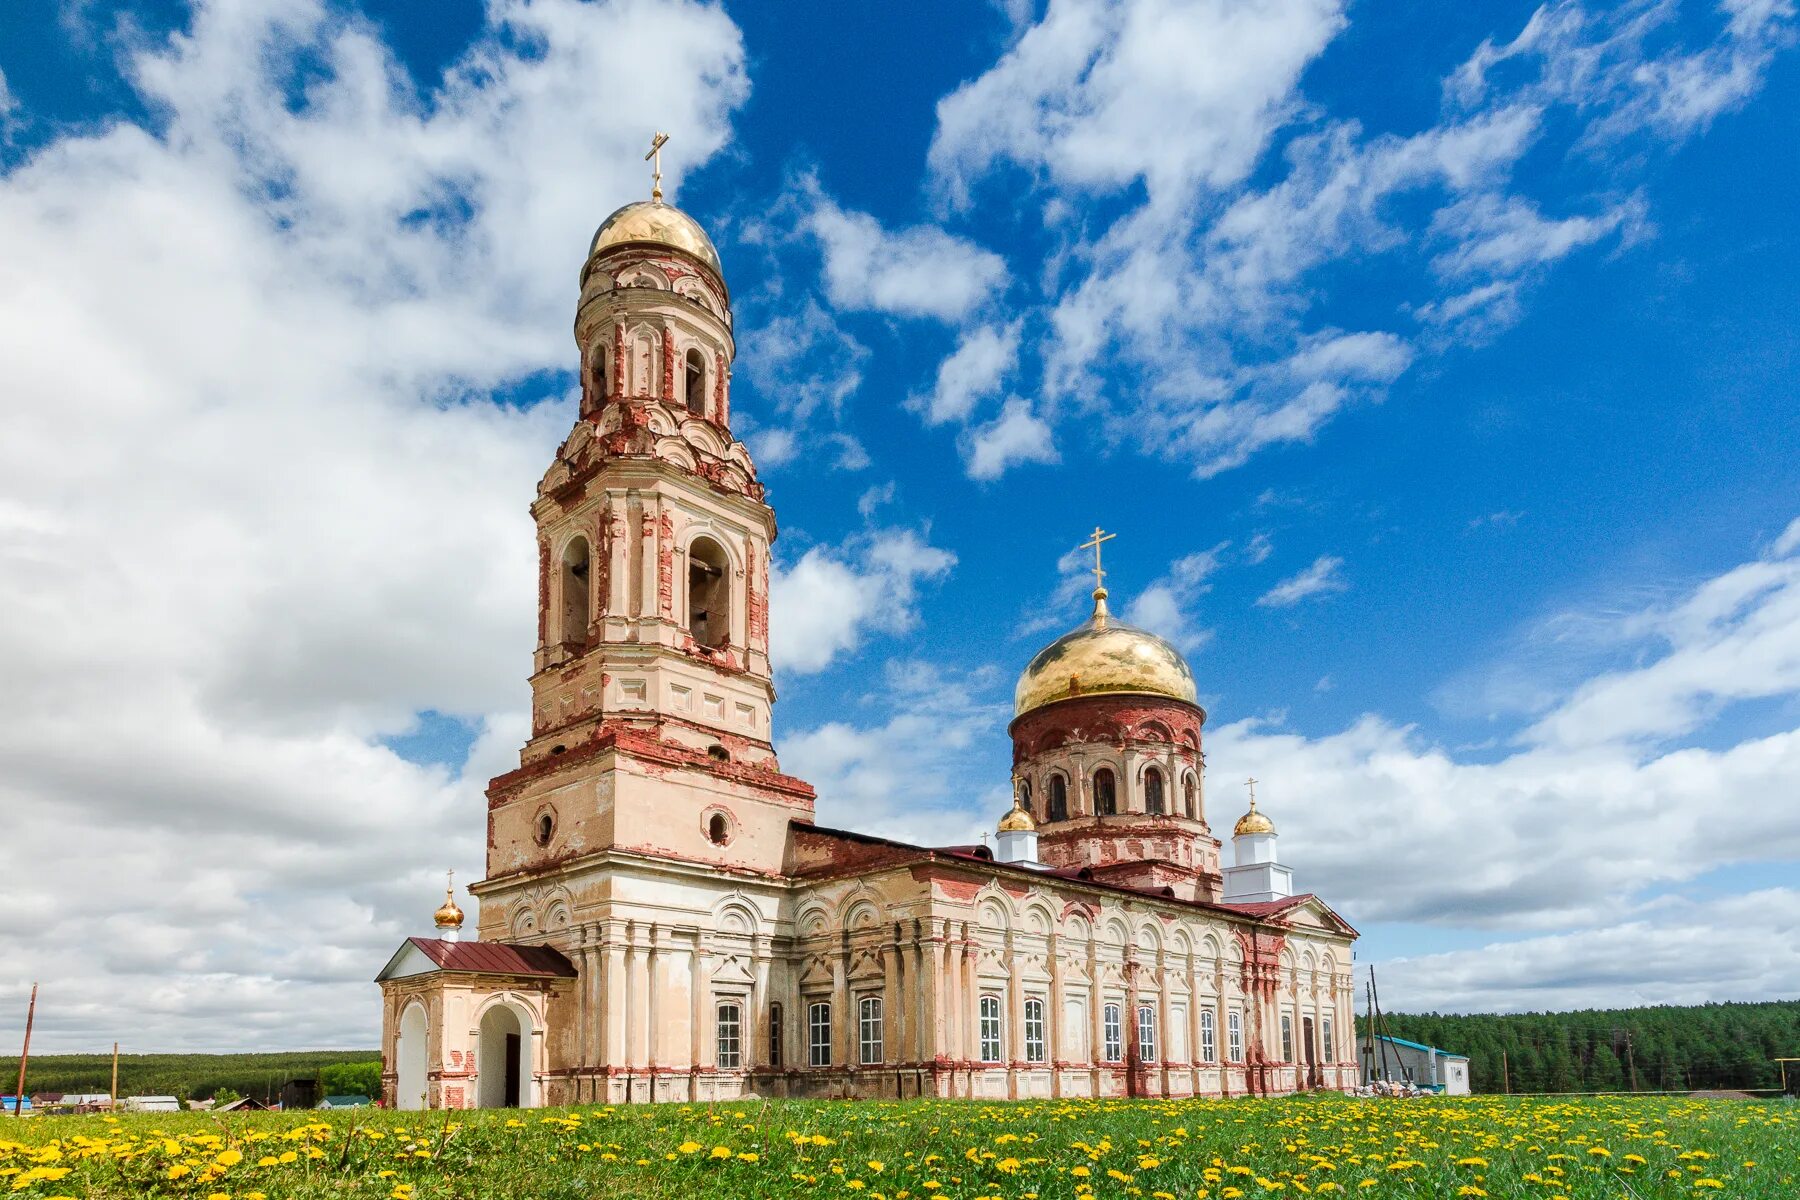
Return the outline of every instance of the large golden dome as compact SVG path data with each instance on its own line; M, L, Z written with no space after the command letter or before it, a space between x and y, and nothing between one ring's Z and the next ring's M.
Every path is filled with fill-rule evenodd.
M1114 620L1106 611L1104 591L1097 591L1095 613L1088 622L1052 642L1033 658L1019 679L1015 695L1015 718L1056 701L1097 694L1135 694L1165 697L1197 705L1197 690L1189 665L1174 647L1154 634Z
M717 251L707 234L695 220L677 208L657 200L632 202L618 209L600 225L590 246L589 261L597 254L611 247L630 244L657 245L680 251L706 265L723 281L722 265Z

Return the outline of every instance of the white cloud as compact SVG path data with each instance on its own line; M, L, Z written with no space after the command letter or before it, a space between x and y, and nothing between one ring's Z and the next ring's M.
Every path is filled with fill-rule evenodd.
M1400 995L1408 1011L1550 1011L1654 1005L1788 999L1800 993L1800 956L1770 952L1770 947L1788 944L1800 922L1800 890L1776 888L1703 901L1675 898L1641 905L1618 924L1486 945L1479 948L1389 960L1380 967L1384 995Z
M1749 562L1704 583L1673 605L1627 613L1609 621L1621 644L1639 647L1641 653L1663 652L1646 661L1587 680L1524 734L1532 742L1572 747L1644 738L1666 738L1689 733L1729 703L1789 694L1800 688L1800 555L1790 546L1787 556Z
M1648 202L1630 188L1649 156L1641 145L1617 146L1625 134L1647 132L1669 146L1756 92L1776 49L1792 39L1792 4L1778 0L1727 7L1712 43L1693 46L1705 25L1676 26L1673 3L1589 12L1569 2L1542 8L1512 44L1483 43L1448 80L1437 122L1405 135L1372 131L1310 105L1298 88L1305 69L1347 23L1340 5L1060 0L1020 34L988 70L941 100L929 164L941 197L953 207L968 206L977 188L1031 185L1053 246L1042 269L1048 287L1038 416L1048 424L1096 416L1109 437L1212 476L1271 446L1309 440L1346 407L1379 399L1419 353L1482 340L1519 317L1535 279L1582 249L1626 246L1649 235ZM1527 153L1605 156L1615 191L1545 210L1512 176ZM1320 319L1338 300L1330 269L1379 255L1396 260L1389 292L1358 294L1371 327L1341 332ZM1090 206L1094 196L1125 201L1122 213ZM1336 341L1347 354L1319 361L1317 347Z
M1026 463L1054 463L1060 461L1049 425L1033 413L1030 402L1014 396L1003 404L1001 414L993 421L971 431L965 442L965 467L970 479L985 480L998 478L1013 466Z
M1789 523L1769 548L1769 556L1778 558L1791 556L1800 551L1800 516Z
M829 300L839 309L880 311L900 315L954 321L964 318L1004 286L1007 273L1003 258L935 226L922 225L891 232L870 214L844 210L823 193L814 179L803 180L801 202L807 209L803 226L820 241L824 256L824 279Z
M932 395L914 404L924 409L927 423L931 425L967 421L981 402L998 394L1006 378L1016 368L1021 332L1021 322L1003 326L981 325L966 332L955 351L940 364Z
M1188 554L1171 562L1166 573L1154 581L1134 598L1124 613L1128 622L1158 634L1188 654L1195 652L1211 639L1213 631L1198 625L1196 605L1199 598L1211 590L1210 578L1222 567L1222 557L1230 542L1220 542L1209 549Z
M972 784L968 761L983 739L992 739L1010 717L1010 706L996 693L1003 681L991 668L964 675L924 663L904 660L888 665L882 687L884 706L864 723L846 717L784 738L780 747L783 769L810 780L818 791L818 823L927 845L972 844L979 840L1010 803L1010 783L1001 758L998 772Z
M479 877L483 780L517 752L532 636L532 530L521 507L573 416L566 398L538 395L522 408L475 398L479 390L573 363L571 278L594 225L641 188L641 132L661 125L684 131L665 185L721 147L747 90L739 33L715 8L545 0L491 5L488 25L444 76L419 93L368 22L315 3L202 7L182 36L128 45L125 66L155 124L118 119L62 134L0 175L0 355L8 364L0 495L0 802L9 816L0 861L13 905L0 927L0 953L60 997L40 1031L45 1049L90 1049L129 1027L136 1049L216 1047L217 1021L229 1019L242 1047L369 1043L379 1022L366 981L401 936L424 929L442 866ZM481 731L465 774L409 764L379 745L427 707L460 715ZM590 103L596 77L618 85L607 107Z
M771 655L780 671L807 675L824 669L840 656L857 649L871 631L898 635L914 627L918 620L916 601L921 582L943 579L955 564L955 554L934 546L912 530L887 529L853 537L840 547L813 546L791 565L775 564L771 586Z
M820 414L838 418L847 400L860 387L870 351L844 329L815 301L809 298L797 310L764 319L756 337L747 341L740 356L740 368L746 373L768 408L801 428Z
M1197 180L1215 188L1237 183L1250 170L1275 128L1293 111L1293 89L1302 70L1345 23L1340 4L1332 0L1230 4L1215 0L1107 4L1092 0L1052 0L1046 12L986 73L941 100L929 161L942 186L960 203L967 203L972 187L998 163L1014 163L1066 187L1115 190L1142 179L1155 199L1173 199Z
M1256 604L1265 607L1290 607L1312 597L1346 590L1349 584L1341 578L1342 559L1334 556L1320 556L1306 569L1280 582L1257 599Z

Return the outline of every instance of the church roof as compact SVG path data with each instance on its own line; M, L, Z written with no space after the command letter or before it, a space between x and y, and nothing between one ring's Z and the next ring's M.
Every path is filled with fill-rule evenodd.
M1048 883L1063 883L1125 894L1134 897L1256 921L1278 920L1289 910L1311 903L1326 911L1353 938L1357 932L1313 893L1304 893L1269 902L1231 903L1182 899L1155 889L1140 888L1088 876L1078 869L1041 869L996 861L987 846L923 847L863 833L814 825L794 826L795 835L815 835L828 840L855 844L863 848L863 853L836 855L794 871L797 878L814 878L857 873L923 858L1031 878Z
M552 947L504 943L469 941L450 941L410 936L395 956L396 961L410 948L422 953L438 970L455 973L497 974L541 978L576 978L577 971L567 958Z

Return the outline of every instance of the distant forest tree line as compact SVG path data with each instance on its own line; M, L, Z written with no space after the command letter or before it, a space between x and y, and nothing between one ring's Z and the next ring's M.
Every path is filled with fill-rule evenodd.
M171 1095L183 1100L206 1100L223 1091L261 1101L278 1099L282 1085L292 1079L320 1079L324 1094L378 1094L364 1089L372 1078L378 1088L380 1053L372 1050L255 1053L119 1055L119 1095L125 1097L140 1095ZM108 1093L111 1086L112 1055L108 1054L32 1055L28 1064L26 1094ZM11 1093L17 1079L18 1057L0 1058L0 1091Z
M1382 1033L1469 1056L1473 1091L1500 1093L1508 1082L1513 1093L1624 1091L1634 1088L1645 1091L1753 1090L1778 1088L1781 1078L1777 1057L1800 1057L1800 1000L1508 1015L1382 1014ZM1789 1088L1800 1082L1800 1063L1789 1063ZM1367 1043L1367 1017L1358 1017L1358 1036Z

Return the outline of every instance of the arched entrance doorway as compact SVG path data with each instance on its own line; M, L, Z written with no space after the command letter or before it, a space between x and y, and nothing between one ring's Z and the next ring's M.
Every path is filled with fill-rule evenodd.
M527 1084L529 1023L511 1005L502 1003L489 1008L480 1021L477 1054L478 1078L476 1104L482 1108L517 1107L528 1106Z
M395 1107L404 1110L416 1110L426 1108L428 1037L428 1021L424 1005L414 1002L408 1006L402 1018L396 1044L396 1081Z

